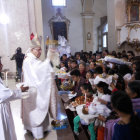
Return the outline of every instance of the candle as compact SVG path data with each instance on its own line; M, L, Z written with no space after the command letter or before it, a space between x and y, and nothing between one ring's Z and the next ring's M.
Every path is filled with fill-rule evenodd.
M8 70L6 73L6 79L5 77L6 83L6 87L8 87L8 79L7 78L8 74Z
M85 104L86 102L86 92L85 94Z

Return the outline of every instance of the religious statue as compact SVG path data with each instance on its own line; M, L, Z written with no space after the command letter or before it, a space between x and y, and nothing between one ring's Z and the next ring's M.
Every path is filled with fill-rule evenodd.
M89 31L87 34L87 40L91 40L91 33Z
M58 44L62 46L66 46L67 41L64 36L60 36L59 34L58 39Z
M70 55L71 51L71 47L67 45L67 41L64 36L60 36L59 34L58 38L58 42L59 46L58 45L58 50L60 54L61 57L63 54L66 54L68 58Z

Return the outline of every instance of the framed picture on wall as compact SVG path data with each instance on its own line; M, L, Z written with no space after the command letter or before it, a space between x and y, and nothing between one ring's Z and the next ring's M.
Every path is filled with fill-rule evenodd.
M49 24L52 36L52 37L54 40L58 40L58 35L64 36L68 41L69 39L68 35L69 33L70 20L66 18L66 17L62 15L61 10L59 7L57 10L56 16L54 16L49 20Z
M140 2L139 1L135 2L137 1L129 1L127 4L127 14L128 18L127 16L128 22L136 22L140 21Z
M58 40L58 36L60 35L65 37L67 40L67 26L65 22L53 22L53 36L54 40Z
M137 5L132 5L130 8L130 21L139 21L139 6Z

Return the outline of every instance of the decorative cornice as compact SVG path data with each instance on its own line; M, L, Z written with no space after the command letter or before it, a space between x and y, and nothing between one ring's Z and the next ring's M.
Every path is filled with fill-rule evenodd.
M62 15L61 10L59 7L57 10L56 16L53 16L49 21L49 25L53 22L68 22L66 23L70 24L70 20L66 18L66 17Z
M53 37L53 22L65 22L66 23L67 31L67 39L68 37L69 28L71 21L64 16L63 15L61 12L61 10L59 7L57 10L56 16L54 16L48 21L51 31Z

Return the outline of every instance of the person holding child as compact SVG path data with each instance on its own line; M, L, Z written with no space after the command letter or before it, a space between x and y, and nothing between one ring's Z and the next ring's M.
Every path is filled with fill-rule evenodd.
M85 104L88 103L88 105L91 101L92 103L93 97L93 93L92 88L90 84L84 83L86 84L81 85L81 87L80 88L83 95L83 101L84 99L83 103ZM76 116L73 121L74 123L74 133L77 135L79 135L79 131L78 130L79 126L79 122L82 121L79 116ZM88 125L88 130L90 131L91 139L91 140L95 140L95 134L94 130L93 123L92 123ZM75 106L75 107L79 105L76 101L75 103L72 104Z
M105 83L101 81L96 85L97 87L98 97L96 96L94 96L94 98L92 102L88 103L88 105L83 107L83 113L85 114L100 115L100 114L104 116L105 117L109 116L110 112L111 112L110 109L108 109L105 105L100 103L100 102L97 100L101 98L102 99L109 102L110 100L110 96L111 92L108 88L108 84ZM82 124L88 125L88 128L90 132L91 140L95 140L95 137L94 126L93 122L91 122L88 124L85 123L84 120L83 120L78 116L77 115L74 119L74 132L77 136L79 133L78 131L79 125L80 120ZM84 87L84 91L81 86L81 89L82 93L88 95L89 95L90 87L92 86L88 87ZM86 105L86 102L85 103Z

